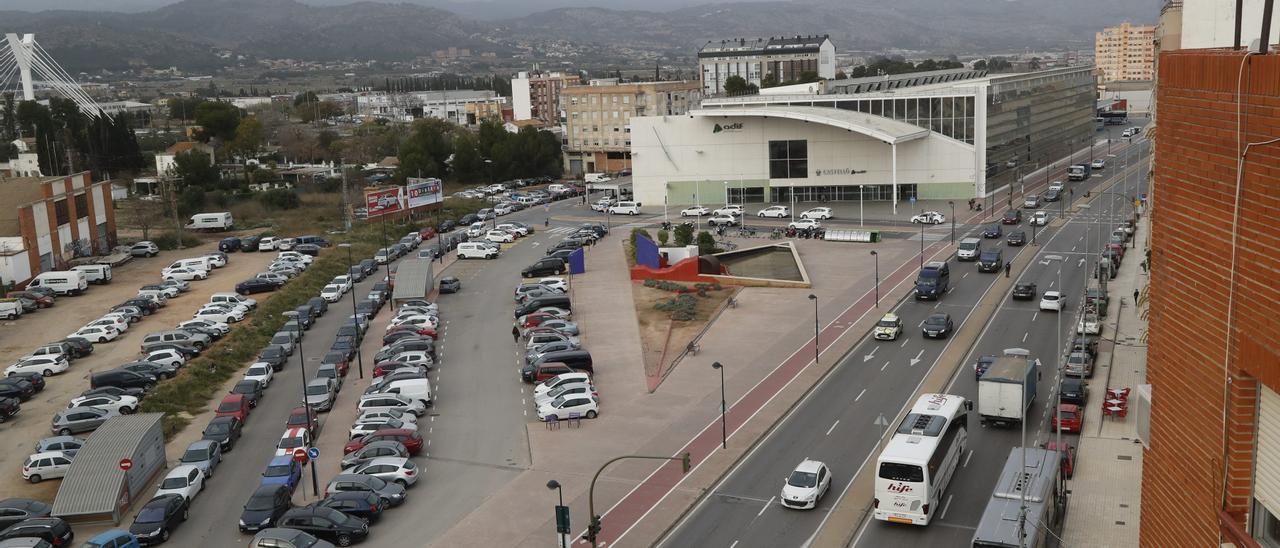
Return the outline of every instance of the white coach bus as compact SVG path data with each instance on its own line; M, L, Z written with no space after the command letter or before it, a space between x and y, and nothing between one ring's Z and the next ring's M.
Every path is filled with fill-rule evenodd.
M928 525L933 515L940 510L939 503L963 456L967 442L967 411L972 410L972 403L960 396L945 394L925 394L920 397L899 426L878 459L875 486L874 517L879 520L905 524Z

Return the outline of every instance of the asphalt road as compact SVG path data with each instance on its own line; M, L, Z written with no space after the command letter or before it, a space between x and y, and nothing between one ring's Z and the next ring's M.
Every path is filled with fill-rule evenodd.
M918 325L930 314L943 311L952 315L957 331L998 274L978 273L975 264L952 261L951 291L939 302L904 300L893 309L903 320L905 331L898 341L887 342L864 339L710 492L662 542L662 546L748 547L799 546L812 536L864 462L871 460L883 427L874 424L880 414L891 422L950 342L923 338ZM1018 345L1030 349L1052 368L1056 319L1035 311L1036 304L1019 303L1002 309L997 329L987 331L976 348L984 353L997 353L1001 349ZM831 490L814 511L801 512L783 508L776 499L785 478L805 457L823 461L834 470ZM971 481L987 483L966 487L977 498L957 506L950 518L976 524L1003 459L1003 454L990 464L978 458L976 468L986 468L990 477L980 478L966 470L959 474L955 486ZM1004 249L1004 260L1011 260L1018 254L1066 246L1067 253L1084 231L1083 224L1073 223L1061 230L1040 231L1037 240L1043 245ZM983 431L970 438L970 448L1011 441L999 430L990 442L982 437ZM1116 171L1114 162L1104 176L1072 185L1078 193L1110 179ZM1073 264L1064 273L1063 284L1078 288L1083 280ZM957 391L973 398L974 381L961 373ZM907 545L895 538L867 541L867 546ZM1048 276L1048 267L1035 263L1025 276ZM928 230L935 237L949 237L950 227L943 224ZM927 529L941 536L953 528L942 526ZM960 529L954 538L967 540L971 533ZM980 225L972 225L956 236L978 230ZM938 537L940 545L950 544L948 538ZM1042 290L1050 286L1047 279L1038 285ZM1078 298L1071 303L1068 315L1078 304ZM1007 452L1008 444L991 453ZM1096 217L1101 206L1088 211ZM1083 245L1077 245L1079 254L1087 251Z
M545 232L542 223L548 215L564 214L572 200L553 203L549 211L536 207L499 219L523 221L537 228L535 235L508 245L500 259L458 261L443 274L461 278L463 291L439 297L442 325L438 350L440 365L430 374L437 402L427 415L419 419L420 430L429 444L417 460L425 474L411 490L406 504L391 511L373 529L370 540L380 545L420 546L446 531L531 464L525 425L534 420L531 408L522 400L510 336L512 289L519 279L519 270L544 255L547 243L558 241L562 236ZM194 500L190 519L172 537L179 545L229 546L246 544L253 536L240 533L236 525L243 505L259 482L260 474L272 456L289 411L299 404L302 374L297 353L274 378L258 408L253 411L235 448L227 455L203 493ZM349 425L355 416L354 403L372 378L372 358L380 346L381 335L393 312L386 306L372 322L361 350L367 379L360 381L354 362L332 412L321 415L317 477L321 489L337 471ZM349 294L308 330L301 345L311 377L342 323L352 313ZM296 505L314 501L309 468L294 499ZM358 299L363 299L375 281L384 276L382 268L353 289ZM581 223L556 223L573 227Z

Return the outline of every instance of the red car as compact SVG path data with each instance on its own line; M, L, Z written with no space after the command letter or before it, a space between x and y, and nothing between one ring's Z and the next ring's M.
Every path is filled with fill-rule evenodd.
M9 298L15 298L22 297L34 301L39 308L46 308L54 306L54 297L48 295L44 295L30 291L12 291L5 295Z
M437 332L435 329L427 327L418 327L407 325L393 326L385 332L384 337L392 334L407 331L419 335L430 337L434 339L437 338Z
M321 361L321 365L332 364L334 365L340 375L344 377L348 374L350 358L344 352L328 352Z
M419 367L421 366L392 361L385 361L375 365L373 372L373 377L377 378L387 374L401 370L408 370L421 371Z
M1058 406L1058 411L1054 418L1053 427L1056 431L1060 423L1062 432L1076 433L1080 433L1082 426L1082 416L1083 410L1079 405L1073 404L1062 404Z
M419 233L420 238L424 241L436 236L436 232L435 228L428 227L420 230Z
M382 429L350 441L344 447L344 454L354 452L375 441L389 440L399 442L404 446L411 456L418 455L424 446L423 438L418 431L405 429Z
M216 409L215 414L216 417L227 416L235 417L242 422L246 422L251 409L250 401L241 394L229 394L223 398Z
M522 330L540 325L544 321L554 319L558 319L558 317L552 314L545 312L534 312L523 317L523 322L520 326Z
M1074 467L1076 460L1077 453L1076 448L1066 441L1062 442L1063 447L1061 450L1063 457L1061 461L1060 470L1064 477L1069 479L1073 477ZM1042 445L1046 449L1052 451L1059 450L1058 446L1056 442L1048 442Z
M298 427L307 427L314 436L318 432L319 426L317 415L314 411L309 413L306 407L294 407L286 421L286 429Z
M1005 212L1001 220L1001 223L1007 225L1019 225L1022 217L1020 209L1012 209Z
M1111 243L1107 247L1115 252L1122 260L1125 254L1125 248L1123 244Z

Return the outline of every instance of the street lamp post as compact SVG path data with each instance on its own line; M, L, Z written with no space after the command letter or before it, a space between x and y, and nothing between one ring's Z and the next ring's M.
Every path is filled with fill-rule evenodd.
M951 242L954 246L955 242L955 206L954 201L948 201L948 205L950 206L951 220Z
M920 224L921 231L920 232L920 249L919 258L920 268L923 268L924 249L925 231L925 224L922 218L922 222Z
M306 385L307 387L307 377L303 347L300 340L295 344L299 358L301 373L302 402L307 416L308 432L312 423L316 420L314 412L311 407L307 402ZM311 470L311 477L313 488L313 493L318 494L318 478L315 464L308 458L307 463ZM296 311L286 311L281 314L292 320L297 320L298 314Z
M809 294L808 297L814 304L814 330L815 334L814 339L814 350L815 364L817 364L819 359L819 328L818 305L818 297L813 294Z
M601 516L594 514L594 486L600 475L608 465L620 460L631 459L665 460L669 461L676 460L680 461L682 466L682 473L687 474L691 468L691 454L686 451L677 456L669 457L637 455L628 455L616 457L607 461L597 470L590 483L588 500L590 521L585 538L593 548L598 548L598 538L601 527Z
M350 268L352 265L351 244L347 243L341 243L337 245L340 248L345 248L347 253L349 266L348 273L350 272ZM362 379L364 378L362 359L361 353L357 350L356 355L358 364L359 378ZM351 292L353 311L353 317L358 314L355 291L353 289Z
M1061 384L1064 370L1064 348L1061 343L1062 337L1062 316L1064 312L1065 304L1063 287L1061 282L1062 268L1066 260L1065 256L1053 254L1044 256L1045 260L1058 262L1057 285L1059 293L1059 301L1060 305L1057 316L1057 346L1058 352L1055 382L1056 390L1055 416L1062 403L1062 388ZM1061 441L1061 419L1059 416L1055 422L1055 444L1058 451L1065 451Z
M717 361L712 364L713 369L717 370L720 375L721 399L720 403L722 419L722 448L727 449L727 405L725 393L725 385L724 368L722 364Z
M564 505L562 485L558 481L553 479L547 482L546 486L550 490L557 490L559 503L556 507L556 522L560 548L568 548L568 536L570 528L568 508Z
M871 250L869 255L873 256L875 267L875 305L878 309L879 293L879 287L878 260L878 254L876 250Z

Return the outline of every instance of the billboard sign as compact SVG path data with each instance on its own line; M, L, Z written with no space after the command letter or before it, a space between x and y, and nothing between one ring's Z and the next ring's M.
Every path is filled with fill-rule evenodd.
M432 178L421 179L417 178L408 178L406 187L407 201L407 208L412 209L442 202L442 184L440 179Z
M368 218L389 214L397 213L403 210L402 199L401 193L403 189L399 186L390 188L365 191L365 199Z

